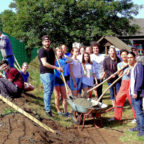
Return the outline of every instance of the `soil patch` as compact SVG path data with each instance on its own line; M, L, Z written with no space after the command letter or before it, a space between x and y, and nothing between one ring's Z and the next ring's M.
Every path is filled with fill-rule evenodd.
M109 129L101 128L96 128L94 127L90 124L85 126L85 128L81 131L79 131L75 125L69 128L63 127L54 121L53 121L49 119L40 119L42 122L46 124L53 129L57 131L57 135L46 131L42 128L21 114L17 113L13 113L3 116L0 117L0 144L111 144L115 143L117 144L121 144L123 143L119 141L119 137L123 134L120 132ZM14 99L12 102L16 104L34 116L34 115L30 109L28 109L24 108L24 103L25 105L26 100L24 97L20 97L22 98ZM2 109L7 105L1 101L0 102L0 113L2 113Z

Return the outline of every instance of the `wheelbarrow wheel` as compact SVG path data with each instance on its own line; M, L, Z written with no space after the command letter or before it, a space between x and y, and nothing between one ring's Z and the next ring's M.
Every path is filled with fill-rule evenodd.
M75 111L73 111L72 114L71 118L73 123L77 125L79 124L80 118L82 121L83 118L83 114L81 118L80 116L81 114L77 112L76 111L76 116L74 116Z

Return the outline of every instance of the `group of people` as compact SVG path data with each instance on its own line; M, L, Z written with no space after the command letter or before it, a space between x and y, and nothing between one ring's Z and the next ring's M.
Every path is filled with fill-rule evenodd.
M107 84L110 85L118 79L118 77L123 77L113 85L110 89L110 96L114 110L114 117L109 120L121 120L122 116L123 106L127 97L132 107L133 116L136 121L137 125L135 128L131 128L130 131L138 131L138 136L144 135L144 115L142 105L142 99L144 96L144 67L141 63L136 60L137 55L133 52L130 52L125 49L121 50L120 57L117 56L115 48L112 44L109 48L108 55L100 54L100 46L97 42L92 42L90 46L86 46L82 45L79 47L72 47L71 53L67 52L67 48L65 44L55 48L50 48L51 41L47 34L42 37L42 47L39 51L38 56L40 63L40 79L44 87L44 107L47 115L52 117L51 102L51 97L54 89L55 100L55 104L58 114L68 117L69 115L67 108L67 92L66 88L67 84L69 86L73 96L78 97L80 96L82 92L87 92L91 88L99 83L103 82L103 80L108 78ZM0 64L0 70L4 70L7 78L0 78L0 93L5 97L9 96L11 97L19 95L23 89L28 87L33 91L33 86L23 82L28 82L29 73L27 72L28 64L24 63L22 67L22 71L20 72L14 68L9 61L4 60ZM94 90L95 98L99 98L102 93L102 85ZM5 49L5 43L0 41L0 49ZM92 98L92 92L85 97L86 98ZM60 108L60 100L62 100L63 112ZM7 58L11 58L11 53L10 56L8 54ZM66 80L66 85L65 85L64 81Z
M129 130L132 131L139 131L138 135L140 136L144 135L144 115L142 107L142 98L144 95L144 66L139 62L137 62L135 52L129 52L125 49L121 50L120 58L117 56L115 48L113 45L110 46L108 51L109 55L105 56L104 54L100 54L99 44L94 42L90 46L86 46L82 45L78 48L79 47L73 47L70 54L67 52L67 48L64 44L54 49L50 47L51 42L48 35L42 36L42 42L43 48L41 48L38 55L40 63L40 79L44 86L44 101L46 114L49 116L52 116L51 105L50 100L51 102L51 97L54 88L55 102L56 108L59 115L63 115L68 116L66 98L66 91L62 74L63 73L65 77L67 84L70 88L73 96L78 97L84 90L84 92L96 85L102 82L104 78L108 78L111 76L107 83L110 85L121 76L122 78L113 85L110 89L110 95L112 103L114 110L114 116L111 120L121 120L122 116L122 111L126 98L128 98L132 108L134 119L136 119L137 127ZM94 91L97 98L102 94L102 85ZM60 109L60 97L63 101L64 114ZM92 93L89 93L86 98L92 98Z
M5 97L9 97L13 98L15 97L19 97L23 91L30 91L34 89L34 87L28 82L29 74L27 71L28 69L28 63L24 62L22 66L22 69L20 70L14 68L14 64L15 60L11 45L10 40L6 35L2 33L2 29L0 27L0 48L3 59L0 63L0 70L4 73L0 72L0 94Z

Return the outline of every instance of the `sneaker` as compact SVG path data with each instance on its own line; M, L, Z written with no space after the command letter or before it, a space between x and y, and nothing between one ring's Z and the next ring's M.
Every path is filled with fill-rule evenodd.
M144 136L144 131L139 131L138 135L139 137Z
M130 122L133 124L137 123L136 122L136 119L134 119Z
M65 117L69 117L71 115L67 112L63 114Z
M134 132L136 132L140 130L136 127L132 128L130 128L129 131Z
M46 112L47 116L52 117L52 112L50 111L51 112Z
M108 120L110 122L115 121L117 120L113 117Z
M61 116L62 116L62 112L58 112L58 115Z

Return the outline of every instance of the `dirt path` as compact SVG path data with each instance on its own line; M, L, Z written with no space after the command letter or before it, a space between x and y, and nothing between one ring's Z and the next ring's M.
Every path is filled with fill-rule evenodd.
M77 129L76 125L70 128L65 128L61 126L55 122L49 119L42 119L42 122L46 124L58 132L57 134L53 134L49 132L47 132L42 128L40 127L30 120L22 115L18 113L14 113L3 116L0 117L0 144L123 144L119 141L119 137L123 134L120 132L109 129L103 128L96 128L91 125L86 125L84 129L81 131L77 130ZM23 108L25 102L25 98L21 97L23 98L16 99L13 101L16 105L17 104ZM7 105L1 101L0 102L0 113L2 113L2 109Z

